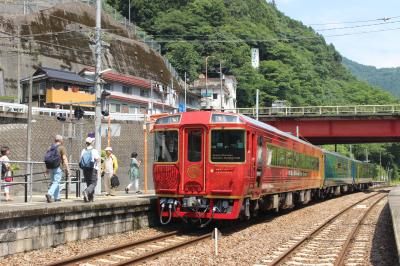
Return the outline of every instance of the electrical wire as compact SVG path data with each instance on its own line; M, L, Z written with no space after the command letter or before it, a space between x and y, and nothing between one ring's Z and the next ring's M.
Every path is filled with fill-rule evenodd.
M364 20L350 21L338 22L334 22L318 23L314 23L308 24L306 25L313 26L320 26L329 25L346 24L350 24L361 23L372 22L381 20L385 21L393 19L400 18L400 16L394 16L392 17L387 17L374 19Z
M400 29L400 27L398 28L392 28L376 30L347 33L336 34L319 36L307 36L287 37L281 38L259 39L243 39L221 40L204 40L199 39L195 40L185 40L181 39L167 40L156 40L156 42L161 43L185 42L192 42L215 43L229 43L252 42L260 42L283 41L288 41L305 40L320 39L323 37L337 37L344 36L357 35L371 33L384 32L398 30Z
M381 25L393 24L398 23L400 22L399 20L395 20L397 21L383 22L382 23L366 24L353 26L341 27L332 28L320 29L314 29L319 32L320 31L329 31L334 30L351 29L356 28L369 27Z

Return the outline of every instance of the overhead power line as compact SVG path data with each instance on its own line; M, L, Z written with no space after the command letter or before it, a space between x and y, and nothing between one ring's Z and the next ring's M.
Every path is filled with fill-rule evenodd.
M336 22L317 23L306 24L308 25L311 26L319 26L330 25L347 24L365 23L368 22L385 21L391 20L393 19L400 18L400 16L395 16L391 17L386 17L373 19L365 20L350 21Z
M323 36L297 36L295 37L282 37L278 38L258 39L226 39L228 40L218 39L211 40L207 39L195 39L191 40L177 39L167 39L165 40L159 39L155 40L159 43L163 43L184 42L191 42L214 43L229 43L252 42L260 42L283 41L291 41L311 39L319 39ZM338 37L343 36L358 35L371 33L384 32L391 31L400 30L400 27L396 28L380 29L378 30L364 31L348 33L335 34L329 35L325 35L322 37Z
M314 29L319 32L322 31L340 30L347 29L361 28L365 27L369 27L383 25L399 23L400 21L400 20L395 20L397 21L384 22L371 24L367 24L351 26L340 27L320 29Z

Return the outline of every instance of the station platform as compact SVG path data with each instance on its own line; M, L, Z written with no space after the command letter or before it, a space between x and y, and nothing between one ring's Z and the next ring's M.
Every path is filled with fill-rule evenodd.
M390 191L388 198L389 205L392 219L393 228L397 249L397 253L399 262L400 264L400 186L397 186Z
M58 207L63 206L68 206L80 204L88 204L84 202L82 197L76 197L75 194L69 195L68 199L65 199L65 196L61 198L61 202L57 202L47 203L45 196L45 194L36 194L32 196L32 202L25 202L24 196L16 196L12 197L12 201L5 201L4 197L1 198L0 203L0 220L2 219L2 215L6 212L11 211L16 211L41 208L46 207L53 207L53 204ZM131 192L128 194L123 191L117 191L115 196L106 196L105 194L99 195L95 195L94 201L89 204L94 204L100 203L111 202L120 200L135 199L140 200L138 199L154 198L155 196L154 189L145 193L138 194Z
M157 224L157 217L154 190L144 194L117 192L116 196L99 195L94 197L94 202L84 202L82 198L77 198L71 194L68 199L64 199L60 202L47 203L44 194L32 196L32 201L25 203L23 197L15 196L11 202L0 201L0 257L31 250L52 247L68 242L77 240L101 237L106 235L130 231Z

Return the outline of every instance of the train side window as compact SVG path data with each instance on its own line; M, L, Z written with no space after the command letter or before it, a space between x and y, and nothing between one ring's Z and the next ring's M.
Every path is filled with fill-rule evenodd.
M281 166L285 166L286 164L286 150L281 148L279 148L278 153L278 165Z
M257 141L257 167L260 168L262 167L263 151L263 138L262 136L258 136Z
M267 156L266 161L266 166L270 166L274 163L271 162L273 162L273 158L274 154L275 154L273 150L273 146L269 145L266 148L267 154L266 152Z
M298 152L294 152L293 167L296 168L300 168L299 165L299 154Z
M157 162L176 162L178 159L178 131L172 130L170 131L156 131L154 135L155 139L154 140L155 147L154 145L154 161Z
M201 161L202 141L202 131L200 130L192 130L188 132L188 161L191 162L199 162Z
M293 167L293 155L294 157L293 151L289 150L287 150L287 167Z

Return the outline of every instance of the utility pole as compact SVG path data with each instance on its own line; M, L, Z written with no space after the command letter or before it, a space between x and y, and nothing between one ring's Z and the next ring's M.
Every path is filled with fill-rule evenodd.
M101 78L100 80L101 70L101 12L102 4L101 0L96 0L96 36L95 55L95 59L96 63L95 68L95 93L96 97L95 110L95 147L101 154L101 101L100 103L101 97ZM98 174L98 184L95 190L96 194L101 194L101 184L102 186L101 177L101 172L99 169Z
M26 157L26 161L29 162L31 161L31 146L32 140L31 142L32 136L32 96L33 78L31 74L29 83L28 104L28 108L27 135L27 142ZM32 185L32 166L28 163L27 162L26 169L26 173L28 176L28 180L26 177L25 179L28 183L27 187L29 192L33 191L32 190L31 183ZM29 201L33 200L32 199L32 195L30 192L30 196Z
M17 51L17 94L18 104L21 103L21 93L20 78L21 74L20 73L21 62L20 57L21 44L20 35L20 27L18 24L17 29L18 36ZM39 93L40 95L40 92Z
M210 56L206 56L206 70L205 77L206 93L206 109L208 109L208 57Z
M222 72L222 63L220 59L220 94L221 100L220 98L221 106L220 105L221 112L224 108L223 107L223 87Z
M366 162L369 162L368 157L368 150L366 147L365 151L366 157Z
M184 77L184 110L186 113L187 103L187 74L185 70Z
M260 119L259 118L259 89L257 89L256 92L256 120Z

